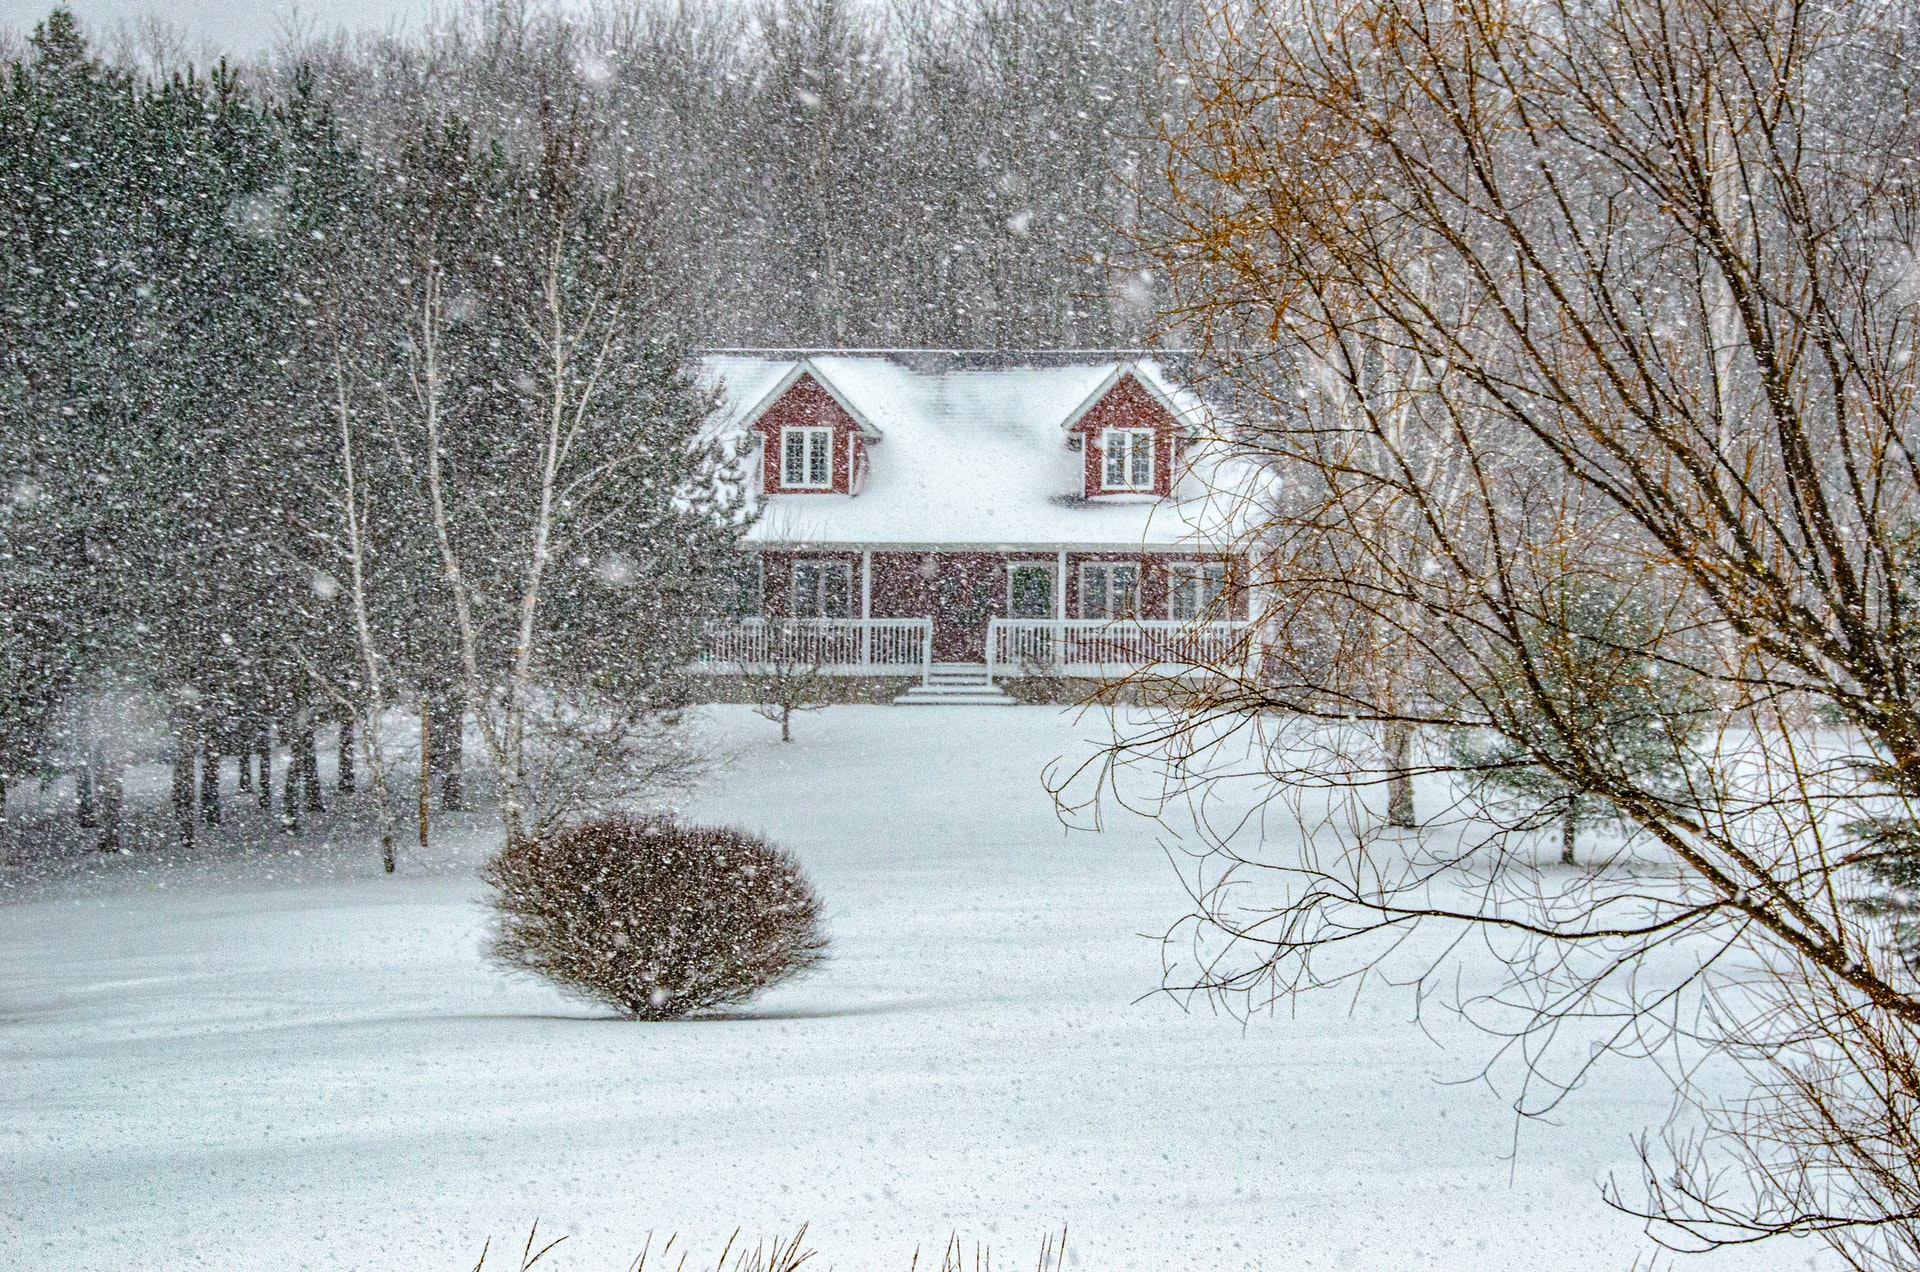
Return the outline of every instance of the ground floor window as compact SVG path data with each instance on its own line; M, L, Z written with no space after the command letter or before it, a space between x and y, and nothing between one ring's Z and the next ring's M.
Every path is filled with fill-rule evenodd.
M1221 620L1229 617L1223 608L1226 586L1226 571L1223 563L1181 562L1169 566L1168 594L1169 614L1173 620Z
M852 564L846 560L801 559L793 564L790 610L794 616L806 618L851 618Z
M1011 618L1028 620L1049 619L1054 616L1054 571L1052 565L1041 563L1014 563L1009 568L1008 614Z
M1106 619L1135 616L1138 610L1139 565L1132 562L1088 562L1081 565L1079 604L1081 617L1089 619Z
M763 611L762 562L756 553L744 555L731 562L719 572L716 582L716 602L720 613L735 618L758 617Z

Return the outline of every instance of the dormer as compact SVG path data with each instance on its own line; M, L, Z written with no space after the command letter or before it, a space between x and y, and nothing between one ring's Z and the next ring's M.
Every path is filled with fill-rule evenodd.
M1120 366L1063 424L1069 448L1084 452L1084 496L1089 499L1128 496L1170 496L1179 452L1186 430L1176 406L1130 364Z
M804 358L789 371L750 414L752 428L762 436L762 492L767 495L857 494L864 484L867 448L879 442L881 434Z

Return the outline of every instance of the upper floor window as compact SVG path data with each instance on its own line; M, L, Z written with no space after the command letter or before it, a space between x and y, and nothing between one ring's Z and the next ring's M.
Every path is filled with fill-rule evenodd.
M832 461L833 437L831 428L815 427L790 427L782 429L782 485L787 487L824 489L832 487Z
M1169 616L1175 620L1223 620L1229 617L1225 610L1226 570L1222 563L1188 562L1169 566L1168 594Z
M1110 429L1103 434L1104 474L1103 488L1111 490L1151 490L1154 483L1153 465L1154 433L1148 429Z

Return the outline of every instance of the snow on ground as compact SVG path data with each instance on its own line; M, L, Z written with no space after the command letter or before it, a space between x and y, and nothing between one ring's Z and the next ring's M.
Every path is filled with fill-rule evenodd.
M1626 1269L1646 1250L1635 1226L1600 1204L1598 1180L1635 1174L1629 1136L1667 1112L1659 1075L1623 1062L1601 1071L1550 1124L1517 1126L1499 1094L1471 1082L1487 1044L1457 1028L1422 1033L1402 992L1307 998L1294 1014L1240 1023L1158 997L1158 933L1182 913L1182 896L1152 823L1120 814L1099 833L1063 831L1038 776L1049 759L1080 754L1104 722L1042 709L843 707L802 717L792 746L744 709L713 708L702 720L726 760L689 811L766 832L795 848L828 902L835 952L829 967L727 1019L645 1026L617 1020L484 963L482 889L471 875L488 823L473 819L382 878L362 822L317 817L299 839L265 834L258 810L239 804L221 842L184 857L119 856L45 875L14 868L0 894L0 1267L470 1269L486 1237L516 1245L532 1221L572 1239L550 1258L553 1268L622 1269L649 1233L677 1232L710 1258L731 1231L774 1236L807 1224L822 1267L903 1271L957 1233L1015 1267L1033 1260L1043 1233L1068 1226L1072 1269ZM1812 1246L1792 1244L1701 1261L1714 1269L1816 1266Z

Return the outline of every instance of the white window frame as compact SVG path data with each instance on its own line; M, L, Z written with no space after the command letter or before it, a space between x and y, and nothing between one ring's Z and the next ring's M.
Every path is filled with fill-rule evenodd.
M788 489L829 489L833 486L834 450L834 431L831 427L809 426L791 426L780 429L781 487ZM816 458L823 459L824 480L810 480ZM797 464L793 442L798 439Z
M1142 571L1139 561L1116 560L1112 561L1085 561L1080 563L1079 572L1078 612L1081 619L1127 619L1139 617L1141 608L1140 598ZM1128 596L1130 604L1122 610L1113 603L1115 576L1120 571L1128 572L1131 578ZM1100 575L1101 612L1091 612L1089 597L1094 593L1089 580Z
M1102 453L1101 470L1103 490L1150 491L1154 488L1156 439L1154 430L1147 428L1114 428L1103 431L1101 441Z
M1218 621L1226 619L1225 599L1228 593L1226 564L1218 561L1184 561L1169 564L1168 571L1167 604L1169 619L1177 621Z
M792 617L804 619L844 619L854 617L853 563L844 558L799 558L793 561L789 577L787 608ZM829 614L827 577L830 573L841 575L843 582L846 614ZM805 612L799 609L802 570L816 572L811 608Z

